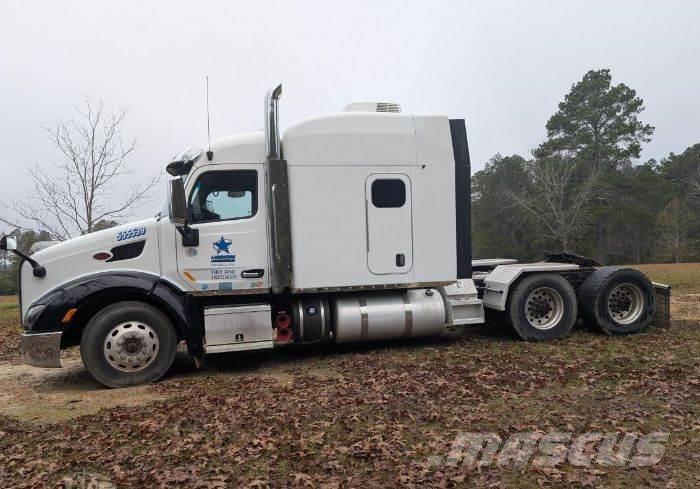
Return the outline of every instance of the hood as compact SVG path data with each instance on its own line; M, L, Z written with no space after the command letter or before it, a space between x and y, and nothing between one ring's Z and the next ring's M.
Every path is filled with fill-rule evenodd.
M159 254L158 218L150 218L81 236L56 244L32 254L32 258L46 269L46 276L42 278L34 277L29 263L23 262L21 269L21 298L23 314L27 307L49 292L64 284L89 275L116 270L136 270L160 275ZM119 253L122 245L143 242L143 247L136 256L133 252L124 259ZM97 253L103 253L101 258Z
M121 225L111 228L76 237L53 245L33 253L31 257L44 266L46 266L57 259L64 259L70 256L83 254L87 251L97 251L106 248L104 251L108 251L119 242L118 238L120 233L127 232L132 229L143 227L147 230L153 223L157 222L157 218L150 218L138 221Z

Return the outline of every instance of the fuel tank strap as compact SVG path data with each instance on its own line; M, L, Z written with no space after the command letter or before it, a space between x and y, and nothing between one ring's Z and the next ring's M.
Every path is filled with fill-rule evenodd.
M403 298L405 314L405 330L404 335L406 338L410 338L412 333L413 321L413 308L410 299L407 294L403 294Z
M360 341L366 341L368 334L368 309L365 297L360 295L359 299L359 304L361 320L361 328Z

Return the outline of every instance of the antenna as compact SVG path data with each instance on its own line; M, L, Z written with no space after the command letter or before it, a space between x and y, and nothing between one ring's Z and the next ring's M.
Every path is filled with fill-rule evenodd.
M209 161L213 160L213 153L211 150L210 122L209 96L209 78L206 74L206 100L207 122L208 149L206 153Z

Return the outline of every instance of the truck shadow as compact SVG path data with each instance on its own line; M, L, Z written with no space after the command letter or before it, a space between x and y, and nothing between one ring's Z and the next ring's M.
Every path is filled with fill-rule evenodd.
M200 375L209 375L219 373L231 373L252 374L263 370L301 362L313 363L315 361L368 353L380 355L387 353L401 351L411 351L430 348L442 348L453 347L461 343L469 343L481 340L520 341L508 327L493 323L452 328L435 337L337 344L329 342L293 343L278 346L273 349L223 353L207 356L204 365L199 369L194 365L194 360L185 353L180 351L170 371L165 378L183 378Z
M361 343L339 344L324 342L290 344L279 346L274 349L225 353L207 356L203 367L197 368L193 359L187 352L183 343L179 347L173 365L161 381L193 379L202 376L221 374L243 375L261 373L269 373L293 364L312 368L316 361L360 354L375 354L379 356L390 352L418 350L426 348L445 348L464 341L477 333L470 328L463 331L449 331L438 337ZM72 410L84 404L106 405L115 404L135 396L143 397L144 401L154 394L147 394L153 386L139 386L113 390L103 386L93 379L83 366L78 348L74 347L62 352L62 369L41 369L21 364L3 363L0 367L0 389L14 398L7 403L21 405L20 398L34 399L31 404L44 405L50 412L68 407ZM107 395L104 404L99 400L101 392ZM46 396L43 401L36 401L35 396ZM76 413L85 411L76 409Z
M268 373L296 363L302 368L312 368L316 362L332 359L340 359L354 355L375 354L380 356L394 352L418 352L423 349L436 349L460 347L469 348L479 348L479 342L517 342L521 341L508 326L494 321L489 321L483 324L450 328L437 337L341 344L328 342L294 343L279 346L273 349L225 353L207 356L202 368L196 368L193 358L188 355L183 343L178 349L178 353L171 368L161 381L177 380L222 374L254 374L264 372ZM87 393L106 390L89 375L83 366L77 350L68 352L67 357L63 359L64 369L35 369L26 367L27 371L35 375L25 379L32 381L34 391L46 393L58 392L69 393ZM579 324L575 329L587 329Z

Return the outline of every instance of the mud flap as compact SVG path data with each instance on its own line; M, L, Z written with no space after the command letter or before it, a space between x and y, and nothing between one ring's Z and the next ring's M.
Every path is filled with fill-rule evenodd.
M60 351L61 338L62 332L52 332L50 333L22 334L20 343L23 360L26 364L37 367L48 368L61 368Z
M670 305L671 291L671 286L652 282L652 283L657 305L655 313L651 323L658 327L670 327L671 323Z

